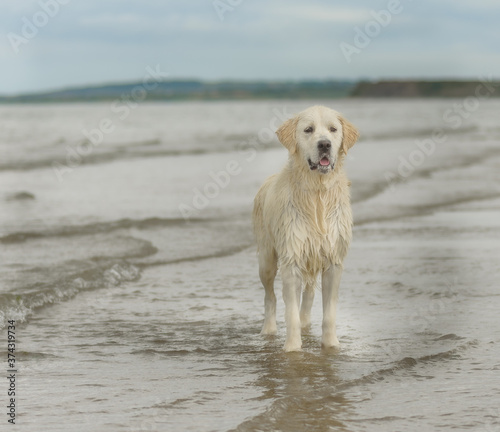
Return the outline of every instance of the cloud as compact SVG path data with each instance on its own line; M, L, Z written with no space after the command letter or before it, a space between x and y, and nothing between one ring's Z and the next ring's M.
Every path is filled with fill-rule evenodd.
M280 15L286 18L292 17L299 21L303 21L307 20L315 22L322 22L348 24L355 24L361 22L369 17L369 9L356 9L345 7L339 7L335 5L307 4L299 3L301 4L292 4L280 10L275 10L276 15Z
M221 22L210 0L170 1L144 0L70 1L34 38L15 55L6 38L7 31L20 32L23 18L30 19L40 8L39 0L22 2L7 2L0 17L0 28L4 29L0 44L0 94L70 85L137 79L147 65L160 64L174 76L208 79L231 78L237 79L346 78L442 76L474 78L498 66L499 53L496 17L500 7L495 0L445 0L441 2L401 0L403 13L393 16L390 24L347 64L339 48L341 42L353 43L356 28L361 28L373 18L369 11L387 8L387 1L374 2L369 0L349 1L312 0L306 3L298 0L276 0L272 2L261 0L245 0L226 13Z

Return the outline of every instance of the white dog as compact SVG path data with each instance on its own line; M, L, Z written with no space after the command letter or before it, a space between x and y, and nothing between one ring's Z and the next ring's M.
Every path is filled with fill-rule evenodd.
M289 162L279 174L271 176L261 187L254 200L253 223L259 254L259 275L265 290L265 315L262 334L276 334L276 299L274 291L274 281L279 264L281 271L285 308L286 334L285 351L296 351L301 349L301 329L310 325L310 316L317 276L322 273L322 297L323 303L322 346L327 348L339 345L336 333L336 307L343 260L347 252L352 236L352 218L349 189L350 184L343 169L344 156L359 138L355 127L337 112L324 106L312 106L280 126L276 133L280 141L289 151ZM299 302L303 285L302 303Z

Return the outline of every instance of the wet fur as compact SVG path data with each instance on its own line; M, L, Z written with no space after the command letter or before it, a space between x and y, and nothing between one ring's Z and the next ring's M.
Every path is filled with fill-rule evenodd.
M283 295L286 307L287 335L285 351L293 351L301 349L300 328L310 325L310 310L318 275L322 274L323 310L323 333L322 344L326 347L338 345L335 328L335 307L343 260L347 253L352 234L352 218L348 180L343 169L344 156L358 138L358 131L341 114L328 108L315 106L305 110L283 124L277 131L278 140L290 151L288 163L281 172L268 178L258 192L254 200L253 221L259 256L259 274L266 291L265 306L265 318L262 334L272 334L276 332L276 302L273 283L279 265L283 280ZM322 130L320 124L331 121L337 128L336 133L330 133L335 160L334 168L326 174L311 170L307 162L307 152L314 153L313 145L302 142L308 137L299 138L297 134L304 134L299 126L308 120ZM301 306L299 295L304 287Z

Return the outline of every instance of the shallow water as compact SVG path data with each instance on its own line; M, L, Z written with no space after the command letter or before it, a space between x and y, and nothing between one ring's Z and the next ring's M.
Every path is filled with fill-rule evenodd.
M278 302L278 336L260 337L263 314L263 290L260 286L250 224L251 201L262 181L285 163L286 153L267 132L281 117L314 103L289 101L143 104L124 121L115 118L116 129L59 180L52 162L66 163L67 147L82 144L82 128L92 129L109 111L108 104L13 106L0 107L3 123L0 133L0 198L2 202L0 242L0 319L16 319L18 378L17 424L21 430L103 430L268 431L500 430L500 326L497 314L499 304L500 192L500 129L496 123L500 102L486 101L454 130L442 116L456 101L380 101L350 100L327 103L345 113L360 129L363 137L345 162L352 185L355 230L341 285L338 321L340 350L320 350L321 301L316 299L311 330L303 336L303 352L286 354L281 351L284 341L283 304ZM441 126L448 138L406 176L397 174L399 165ZM193 198L232 160L242 169L200 209L195 209ZM194 213L185 221L180 205L192 207ZM6 333L3 329L0 355L6 357Z

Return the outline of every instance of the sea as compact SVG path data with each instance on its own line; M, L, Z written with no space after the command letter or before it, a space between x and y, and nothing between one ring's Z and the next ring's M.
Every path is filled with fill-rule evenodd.
M0 367L5 378L0 381L1 430L40 431L407 431L500 431L500 100L487 95L458 99L373 99L143 102L117 109L116 102L0 105ZM318 103L340 111L359 129L361 138L346 157L345 168L350 179L354 222L353 240L344 265L338 308L339 349L321 349L321 295L316 295L311 329L303 335L303 351L283 353L285 333L280 278L275 282L278 301L278 335L261 337L264 294L259 278L251 222L252 199L265 179L286 165L287 153L274 136L276 128L295 113Z

